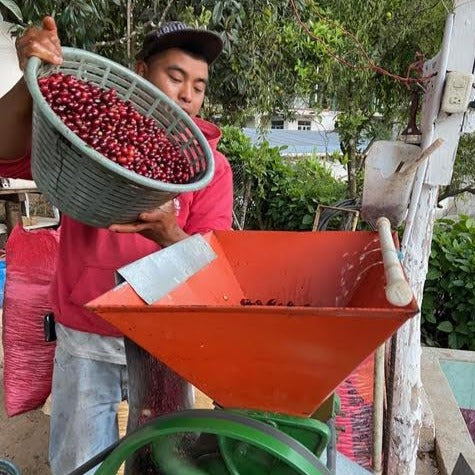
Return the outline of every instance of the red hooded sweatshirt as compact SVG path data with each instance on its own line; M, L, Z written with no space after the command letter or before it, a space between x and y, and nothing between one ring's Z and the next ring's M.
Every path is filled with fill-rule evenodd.
M114 287L115 283L115 270L123 266L158 250L160 246L138 234L122 234L87 226L63 214L62 218L57 271L51 289L51 299L56 320L65 326L78 330L108 336L121 336L117 330L97 315L84 309L85 304ZM231 168L226 158L216 150L221 134L220 130L214 125L201 119L194 119L196 123L207 139L214 153L215 165L215 174L209 185L200 191L181 194L177 199L178 223L187 234L203 233L213 230L231 230L233 197ZM30 156L14 161L0 161L0 176L5 177L31 179Z

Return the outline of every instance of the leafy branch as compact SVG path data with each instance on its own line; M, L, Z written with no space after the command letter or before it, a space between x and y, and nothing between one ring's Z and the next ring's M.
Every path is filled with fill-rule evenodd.
M0 0L0 5L7 9L10 13L14 15L19 22L23 23L23 17L20 9L16 3L12 0ZM3 21L3 17L0 11L0 21Z
M116 45L129 43L130 41L150 27L155 28L159 27L165 19L173 3L173 0L169 0L158 21L155 17L142 24L136 26L134 30L127 34L117 39L112 40L108 41L104 41L96 42L93 46L94 49L105 47L115 46Z

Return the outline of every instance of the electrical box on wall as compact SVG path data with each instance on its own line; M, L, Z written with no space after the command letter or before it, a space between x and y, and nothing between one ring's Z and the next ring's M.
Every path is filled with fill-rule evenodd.
M469 103L474 80L473 74L452 71L447 73L444 91L442 101L441 110L447 113L462 113L466 111Z

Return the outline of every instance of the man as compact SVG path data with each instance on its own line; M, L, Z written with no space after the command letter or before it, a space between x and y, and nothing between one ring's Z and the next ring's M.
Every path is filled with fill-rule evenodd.
M193 118L207 139L214 153L216 171L212 182L202 191L181 194L172 204L142 214L136 223L110 226L109 230L92 228L63 215L62 222L57 275L52 287L51 297L56 320L57 344L53 376L50 445L50 465L54 475L68 473L114 442L117 437L116 411L119 403L126 395L126 372L123 340L117 330L96 315L85 310L84 304L113 287L115 269L183 239L192 234L215 230L230 229L232 210L232 177L228 161L216 149L221 133L217 127L196 117L202 106L208 81L208 67L222 51L222 40L214 33L191 29L179 22L171 22L146 36L135 70L159 88ZM0 101L0 176L31 178L29 151L31 143L32 102L23 78ZM54 19L46 16L40 29L31 28L16 42L20 68L24 69L29 58L35 55L52 64L62 64L60 43Z

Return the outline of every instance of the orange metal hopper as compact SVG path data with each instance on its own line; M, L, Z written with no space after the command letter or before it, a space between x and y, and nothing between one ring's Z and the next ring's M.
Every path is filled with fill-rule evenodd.
M378 235L371 232L286 232L230 231L209 233L205 237L218 255L217 259L153 305L146 305L126 282L88 304L89 308L118 328L127 336L189 381L225 408L255 409L304 416L310 416L348 374L418 310L414 300L405 308L394 307L386 301L384 291L385 281ZM244 298L266 302L272 298L284 303L293 301L294 307L256 306L241 306L240 301Z

